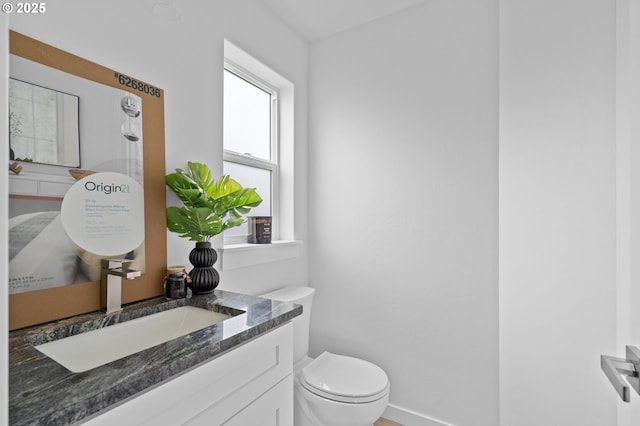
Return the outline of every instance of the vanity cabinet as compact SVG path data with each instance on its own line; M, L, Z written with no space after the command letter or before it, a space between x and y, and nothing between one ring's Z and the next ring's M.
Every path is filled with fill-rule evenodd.
M148 391L135 396L121 404L90 419L83 424L92 426L133 425L236 425L240 426L255 425L293 426L293 323L289 322L263 335L255 338Z

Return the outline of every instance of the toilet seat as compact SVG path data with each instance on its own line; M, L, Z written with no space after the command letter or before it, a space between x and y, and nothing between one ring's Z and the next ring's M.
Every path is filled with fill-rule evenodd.
M387 395L389 388L388 378L384 370L374 364L361 359L325 352L302 369L300 376L300 383L307 390L316 395L330 400L347 403L365 403L375 401Z

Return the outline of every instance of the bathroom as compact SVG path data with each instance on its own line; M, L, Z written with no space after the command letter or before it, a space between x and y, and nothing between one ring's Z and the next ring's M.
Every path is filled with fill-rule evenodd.
M392 383L389 405L384 417L406 425L505 426L575 425L632 425L637 417L640 397L633 392L631 404L622 404L600 368L600 354L621 356L625 345L640 345L639 316L629 299L638 297L635 225L638 181L631 168L640 155L631 146L637 136L637 120L630 119L640 106L638 39L625 37L640 24L637 0L528 1L524 0L431 0L404 2L410 7L338 33L309 41L298 34L282 2L266 0L178 1L179 18L151 13L154 0L91 2L69 0L49 4L42 15L2 14L0 29L16 31L154 84L164 90L166 171L171 171L194 159L204 159L219 173L222 169L222 65L226 38L295 84L295 132L293 200L283 238L300 241L294 258L222 271L220 289L255 295L283 286L311 285L316 291L311 329L311 355L327 350L368 359L385 369ZM167 234L167 264L184 263L191 243ZM8 40L2 36L2 76L6 81ZM2 380L0 414L6 418L6 380ZM6 365L6 334L0 341L0 360ZM6 178L2 178L0 196L7 198ZM6 211L1 211L0 222L6 230ZM6 256L6 231L0 250ZM347 15L336 6L335 16Z

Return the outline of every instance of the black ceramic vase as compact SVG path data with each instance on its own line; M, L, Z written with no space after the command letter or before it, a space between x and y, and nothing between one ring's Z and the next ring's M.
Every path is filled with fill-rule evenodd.
M189 253L189 261L194 267L189 273L191 280L189 286L194 294L205 294L210 293L216 288L219 283L219 273L212 267L217 259L217 253L211 246L211 242L196 242L196 247Z

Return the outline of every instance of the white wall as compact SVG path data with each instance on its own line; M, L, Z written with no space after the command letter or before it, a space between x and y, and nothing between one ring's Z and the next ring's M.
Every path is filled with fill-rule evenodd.
M0 291L0 425L8 422L8 382L7 378L8 352L8 291ZM0 15L0 53L1 63L0 72L0 99L8 99L8 80L9 76L8 59L8 34L8 22L7 15ZM6 202L0 211L0 259L8 259L8 207ZM4 117L0 122L0 141L2 141L1 152L8 152L8 118L8 102L1 102L0 107L0 117ZM0 199L8 200L8 174L3 172L0 176ZM6 260L0 262L0 282L8 283L8 269Z
M391 380L391 405L418 413L411 421L432 425L428 418L463 426L498 424L498 245L498 0L450 0L431 1L312 45L310 53L310 224L310 282L317 289L312 320L312 355L325 350L361 357L375 362L386 370Z
M501 0L500 71L500 390L501 424L522 426L561 425L599 426L615 424L616 395L599 368L599 354L616 354L615 258L615 2L607 0L541 1Z
M179 2L181 18L175 21L151 14L152 0L129 1L89 2L78 0L69 0L48 6L46 13L39 16L10 14L10 25L12 29L100 64L156 85L165 90L166 170L171 173L175 168L185 166L187 161L200 161L209 164L217 175L222 173L222 87L223 41L226 37L295 84L297 108L295 160L296 174L295 238L307 240L306 158L307 150L307 44L286 27L259 0ZM307 252L305 243L297 259L223 272L220 287L227 290L254 293L269 290L283 284L301 284L307 281ZM194 244L169 233L168 238L168 264L188 264L188 254ZM174 195L168 194L169 204L178 203ZM221 246L219 237L213 244Z

